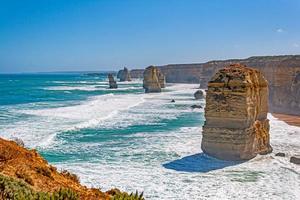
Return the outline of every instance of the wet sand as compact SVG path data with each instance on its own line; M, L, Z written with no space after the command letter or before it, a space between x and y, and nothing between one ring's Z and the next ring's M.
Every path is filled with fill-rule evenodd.
M275 118L279 118L278 119L283 121L290 125L296 126L300 127L300 116L293 115L281 114L276 113L272 113L272 114Z

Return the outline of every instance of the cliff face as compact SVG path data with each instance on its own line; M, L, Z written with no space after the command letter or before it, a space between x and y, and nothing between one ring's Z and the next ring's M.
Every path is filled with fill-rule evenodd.
M143 84L143 88L144 88L146 93L159 92L161 92L161 87L160 83L159 74L160 73L157 67L151 66L150 66L146 68L143 75L144 77Z
M159 83L161 88L165 88L166 83L165 76L158 68L157 70L157 75Z
M206 104L205 113L206 121L203 127L203 137L201 146L204 152L218 158L228 160L239 160L250 159L254 157L258 154L265 154L272 151L269 141L269 120L267 119L268 107L268 84L261 73L257 70L245 67L244 65L235 64L220 70L215 74L209 82L206 97Z
M70 189L75 192L80 196L80 199L107 199L109 196L97 189L90 189L80 184L77 176L65 171L66 172L58 172L55 167L48 164L46 160L41 157L35 150L28 150L18 145L14 142L5 140L0 138L0 175L4 175L13 178L17 180L21 180L28 184L34 191L51 192L57 191L62 188L66 188Z
M166 77L166 83L200 83L201 89L206 89L210 78L220 69L234 63L240 63L253 68L260 70L269 83L269 89L270 93L269 98L270 111L275 112L289 114L300 115L300 107L299 80L298 82L300 71L300 55L289 55L285 56L269 56L251 57L247 59L236 59L220 61L211 61L206 63L194 64L174 64L162 66L159 67L162 72ZM137 70L139 73L134 73L138 76L141 70Z
M81 185L77 176L65 170L58 172L56 168L52 166L34 150L29 150L21 146L23 141L17 140L18 144L13 141L8 141L0 138L0 199L20 199L24 200L49 199L88 200L98 200L121 199L136 199L133 194L129 194L116 189L112 189L104 193L99 189L91 188ZM139 199L144 200L141 194Z
M132 78L136 78L140 79L143 78L144 69L134 69L130 70L130 73Z

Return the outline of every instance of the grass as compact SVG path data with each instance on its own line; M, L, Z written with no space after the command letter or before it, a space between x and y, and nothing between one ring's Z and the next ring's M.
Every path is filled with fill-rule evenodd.
M52 193L42 192L37 192L32 189L28 184L22 181L19 181L13 178L8 177L1 174L0 175L0 199L17 200L25 200L23 199L30 200L79 200L79 195L73 191L69 189L62 188L58 191Z
M27 183L33 186L34 185L33 180L28 174L21 170L20 170L15 173L18 178L22 179Z
M45 167L36 167L36 172L43 175L44 176L51 178L52 178L51 173L51 171Z
M79 183L80 181L78 176L77 175L70 172L66 170L62 170L61 173L61 174L69 179L73 180L74 182Z
M111 196L110 200L145 200L145 198L143 196L143 192L139 194L137 190L135 193L133 193L129 194L125 192L121 192L117 189L113 189L115 190L111 190L110 192L112 196Z

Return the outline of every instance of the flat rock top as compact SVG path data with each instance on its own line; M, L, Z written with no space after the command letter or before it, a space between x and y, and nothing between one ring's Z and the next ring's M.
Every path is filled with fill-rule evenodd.
M229 86L233 87L234 86L248 86L252 85L263 86L267 86L267 82L259 71L255 69L244 66L246 65L238 64L231 64L229 66L219 70L212 78L209 83L209 86L227 87Z

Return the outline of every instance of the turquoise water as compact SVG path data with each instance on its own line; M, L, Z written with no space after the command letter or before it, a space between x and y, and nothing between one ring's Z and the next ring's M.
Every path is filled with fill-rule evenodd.
M78 175L82 183L88 186L100 188L104 191L114 187L130 192L135 190L144 191L146 198L151 200L222 199L299 199L300 195L299 187L299 167L289 162L289 157L281 158L271 154L257 157L247 162L241 163L227 162L214 159L203 154L201 150L202 126L204 122L203 109L190 109L192 104L205 104L204 100L194 100L193 95L199 85L181 84L169 84L160 94L144 94L141 80L119 83L119 89L108 90L106 75L98 77L87 76L83 74L20 74L18 75L0 75L0 136L9 139L15 137L21 138L27 147L37 149L48 161L59 169L66 169ZM300 129L286 124L269 116L271 126L270 135L274 152L285 152L289 155L299 154L300 144ZM176 103L171 103L171 99L175 99Z
M181 86L171 85L161 94L145 94L140 80L129 82L119 83L119 89L108 90L106 75L95 77L82 74L19 74L17 75L0 75L0 136L7 138L17 137L22 139L28 148L36 148L49 162L62 168L66 168L79 174L83 183L94 186L98 186L108 189L116 184L121 187L132 190L136 189L145 190L141 185L137 188L130 186L130 179L127 184L121 185L116 181L108 182L104 184L100 181L91 180L96 173L88 170L94 170L93 165L101 166L107 168L105 173L117 173L120 169L112 170L116 167L123 166L131 170L142 163L141 169L154 164L160 167L165 163L180 157L177 151L165 148L172 148L173 142L177 141L182 134L186 134L186 129L199 129L203 122L203 113L199 110L191 110L190 105L195 104L193 93L197 86L191 84L190 89ZM176 99L176 103L171 103L171 99ZM86 168L86 171L81 171L80 167ZM200 141L199 134L196 139ZM124 175L128 174L125 169Z

